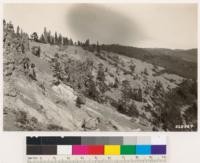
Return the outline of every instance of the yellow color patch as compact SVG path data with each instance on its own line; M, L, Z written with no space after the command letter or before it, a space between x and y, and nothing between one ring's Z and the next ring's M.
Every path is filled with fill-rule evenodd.
M120 155L120 145L105 145L104 148L104 155Z

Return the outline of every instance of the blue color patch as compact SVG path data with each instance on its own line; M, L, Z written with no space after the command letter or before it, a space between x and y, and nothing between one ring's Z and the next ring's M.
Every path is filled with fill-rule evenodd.
M151 145L136 145L136 155L150 155L151 153Z

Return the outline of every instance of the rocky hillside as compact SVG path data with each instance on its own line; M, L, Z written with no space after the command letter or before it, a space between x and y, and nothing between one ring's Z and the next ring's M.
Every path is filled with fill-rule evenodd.
M4 130L49 130L82 131L129 131L190 130L195 130L197 126L197 119L195 113L197 109L196 104L197 97L195 81L166 71L161 65L152 64L133 57L124 56L117 53L96 49L91 51L89 47L77 45L55 45L42 43L29 39L26 33L15 33L13 25L5 22L4 27L3 63L4 65ZM193 129L177 129L175 125L188 124L193 125Z

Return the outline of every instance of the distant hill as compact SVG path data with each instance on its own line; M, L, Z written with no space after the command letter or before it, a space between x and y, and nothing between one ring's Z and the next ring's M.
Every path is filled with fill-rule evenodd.
M197 63L197 49L193 49L183 50L178 49L172 50L172 49L156 48L158 49L153 48L149 48L145 50L149 51L151 54L158 55L166 55L175 56L183 60L195 63Z
M167 71L171 73L174 73L186 78L193 79L197 80L197 49L182 50L176 49L177 50L157 48L159 49L153 48L141 48L126 46L124 46L116 44L112 44L110 45L103 45L100 47L104 50L117 53L124 56L133 57L152 64L154 65L161 66L166 68L165 72Z

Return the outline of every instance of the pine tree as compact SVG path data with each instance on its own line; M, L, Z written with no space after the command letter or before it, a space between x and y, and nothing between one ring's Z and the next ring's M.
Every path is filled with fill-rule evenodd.
M45 39L43 34L41 34L40 39L39 39L41 43L45 43Z
M49 29L49 32L47 34L47 42L50 43L51 43L51 31Z
M140 88L139 87L136 100L142 102L142 89Z
M97 43L96 47L97 53L100 53L100 48L98 40Z
M119 82L118 78L116 76L115 78L115 82L113 86L114 88L118 88Z
M20 33L20 29L18 25L17 27L16 33L19 37Z
M7 31L6 30L7 25L5 19L3 19L3 32Z
M148 73L147 68L145 68L143 73L146 75L148 75Z
M86 77L88 77L86 81L86 91L85 92L86 96L95 100L98 100L99 94L99 93L96 87L95 80L94 82L92 74L90 74Z
M54 43L57 44L58 44L58 39L57 32L55 32L55 39Z
M3 26L7 25L6 24L6 22L4 18L3 20Z
M81 42L79 40L78 42L78 46L81 46Z
M129 67L132 73L136 72L135 71L136 65L132 63Z
M67 37L63 37L63 45L69 45L69 41Z
M9 21L9 23L7 25L7 30L13 33L15 32L14 29L14 27L11 21Z
M105 77L103 64L100 63L99 65L99 69L97 75L97 79L102 82L106 81L105 80Z
M122 91L121 89L122 93L122 99L127 102L128 100L129 102L131 95L132 97L132 89L129 81L128 80L124 80L122 83Z
M20 33L21 37L23 34L23 30L21 28Z
M73 45L73 41L70 37L69 44L69 45Z
M63 39L61 34L59 34L58 40L58 44L61 45L62 45Z
M48 33L47 35L47 30L45 26L44 28L44 37L45 43L48 43L48 35L47 37Z
M32 36L31 34L31 39L35 40L33 41L38 41L38 36L36 32L33 32Z
M51 36L51 44L55 44L55 40L54 36Z
M85 42L85 46L88 47L89 47L90 43L90 40L88 38Z

